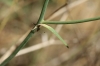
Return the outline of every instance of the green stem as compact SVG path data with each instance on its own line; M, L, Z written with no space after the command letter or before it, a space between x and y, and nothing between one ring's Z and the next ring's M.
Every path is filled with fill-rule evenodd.
M0 64L0 66L5 66L14 56L18 53L20 49L24 47L32 36L37 30L38 29L34 29L33 31L32 29L28 35L20 45L15 49L11 55Z
M34 28L36 29L32 28L35 30L31 30L29 34L28 35L20 45L15 49L11 55L0 64L0 66L5 66L15 55L19 52L21 48L23 48L32 36L36 31L37 33L37 29L39 28ZM44 15L48 4L49 0L45 0L43 5L41 13L37 23L36 26L44 19Z
M87 22L93 21L100 20L100 16L98 17L86 19L80 20L67 21L42 21L42 24L74 24Z
M43 5L42 10L40 16L36 25L38 25L43 19L44 21L44 17L45 13L49 0L45 0Z

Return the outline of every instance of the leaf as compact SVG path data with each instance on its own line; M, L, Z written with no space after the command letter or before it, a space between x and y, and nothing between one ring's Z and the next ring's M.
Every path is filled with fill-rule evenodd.
M51 27L45 24L38 24L46 28L56 35L63 43L63 45L64 43L66 47L69 48L67 44L56 31Z

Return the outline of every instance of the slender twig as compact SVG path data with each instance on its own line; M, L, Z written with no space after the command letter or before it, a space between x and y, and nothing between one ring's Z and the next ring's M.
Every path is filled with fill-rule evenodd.
M47 17L44 19L49 20L50 20L53 15L59 11L64 8L65 9L67 8L65 8L67 4L66 2L64 5L63 5L57 9ZM62 11L62 13L63 13L63 12Z
M46 10L46 7L47 7L49 0L46 0L44 1L44 4L42 8L42 10L38 22L37 22L35 27L34 26L32 27L33 29L30 30L29 34L27 35L27 37L24 39L24 41L14 50L14 52L6 59L0 64L0 66L5 66L20 51L21 48L23 48L26 45L29 40L35 32L37 32L38 27L37 27L38 25L44 19L44 14ZM36 27L36 28L35 28Z
M4 55L0 57L0 64L8 57L12 54L12 53L17 47L18 46L22 43L28 34L29 34L30 30L26 32L16 43L17 44L13 44L15 45L11 46L9 50L6 50L8 51L4 54L2 54Z
M55 45L55 41L57 45L60 43L58 41L58 44L56 40L55 40L55 36L53 36L55 35L51 36L50 40L46 41L46 42L40 43L30 47L20 50L15 57L25 54L31 52L35 51L40 49L51 45ZM6 52L7 53L3 55L0 59L0 63L2 63L4 60L5 59L8 57L9 57L9 56L12 52L12 51L16 49L11 49L17 46L13 46ZM23 41L26 36L26 34L30 33L28 32L24 35L22 35L24 36L20 38L17 45L18 45ZM60 20L60 21L64 20L62 21L66 20L67 16L68 18L68 14L64 13ZM56 33L59 33L60 29L61 31L62 25L56 25L58 26L54 29L58 32ZM64 6L67 4L63 5L62 7L58 8L58 10L54 11L51 15L52 15L57 12L59 11L59 9L60 9ZM47 20L53 16L50 17L50 16L47 18L45 19ZM78 5L76 4L72 7L74 7ZM47 42L48 45L46 46L45 46ZM77 3L78 1L75 2ZM70 7L69 9L71 9ZM73 4L73 3L72 2L72 4ZM78 3L78 4L79 4L80 3ZM69 5L70 5L70 4L69 3ZM65 16L66 16L66 17L65 18ZM20 42L20 40L21 40L21 41ZM51 41L52 41L52 42L51 43ZM48 43L49 43L50 44L48 44ZM44 46L44 44L45 44L45 45Z
M43 21L42 24L75 24L80 23L89 22L93 21L100 20L100 16L98 17L86 19L80 20L67 21Z
M28 41L37 30L35 29L33 30L31 30L27 37L25 39L14 51L5 61L4 59L4 63L3 61L0 66L5 66L5 64L6 64L18 53L20 49L24 47Z
M49 0L45 0L45 2L44 2L42 10L40 16L36 25L38 25L43 19L44 21L44 17L45 13Z

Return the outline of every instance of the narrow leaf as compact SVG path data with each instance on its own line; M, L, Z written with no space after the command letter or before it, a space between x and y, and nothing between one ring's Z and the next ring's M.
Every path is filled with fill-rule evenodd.
M63 43L63 45L64 43L66 47L69 48L67 44L56 31L51 27L45 24L38 24L46 28L56 35Z

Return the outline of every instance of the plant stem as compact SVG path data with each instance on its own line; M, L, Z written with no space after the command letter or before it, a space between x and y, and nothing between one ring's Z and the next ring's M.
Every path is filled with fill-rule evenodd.
M29 34L27 36L21 44L15 49L11 55L0 64L0 66L4 66L17 54L20 50L22 48L25 46L34 33L37 32L38 27L36 28L33 27L34 30L30 30ZM43 18L44 20L44 15L48 4L49 0L45 0L43 5L41 13L37 23L36 26L41 22L42 22Z
M67 21L42 21L42 24L74 24L87 22L93 21L100 20L100 16L98 17L86 19L80 20Z
M34 29L33 31L32 29L28 35L20 45L15 49L11 55L0 64L0 66L5 66L14 56L18 53L20 49L24 47L32 36L37 30L38 29Z
M44 18L45 13L49 0L45 0L43 5L42 10L40 16L36 25L37 25L41 22L43 22L41 21L45 19Z

